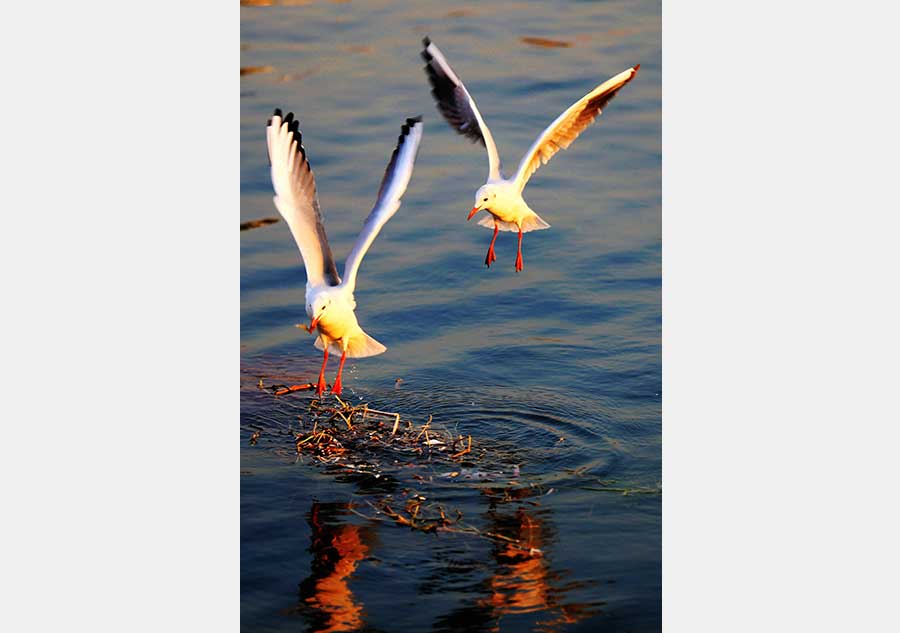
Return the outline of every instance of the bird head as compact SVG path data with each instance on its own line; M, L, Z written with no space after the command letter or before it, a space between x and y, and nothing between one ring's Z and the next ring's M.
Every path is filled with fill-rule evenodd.
M472 217L480 211L490 209L491 204L496 202L497 194L497 188L488 184L483 186L476 192L475 199L475 204L472 209L467 218L467 221L472 219Z
M306 311L311 320L310 325L304 329L311 333L317 328L319 322L324 316L332 302L331 298L328 294L323 292L310 297L307 302Z

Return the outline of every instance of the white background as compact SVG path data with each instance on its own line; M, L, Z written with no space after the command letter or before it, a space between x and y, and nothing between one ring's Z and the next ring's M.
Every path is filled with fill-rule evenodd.
M225 631L239 629L239 487L238 432L239 308L239 3L206 2L161 4L47 2L7 7L0 44L4 60L2 286L3 503L2 630ZM664 624L667 631L896 631L900 622L896 609L898 382L898 125L896 20L884 3L858 2L831 10L822 2L667 2L663 10L664 70L664 183L663 230Z

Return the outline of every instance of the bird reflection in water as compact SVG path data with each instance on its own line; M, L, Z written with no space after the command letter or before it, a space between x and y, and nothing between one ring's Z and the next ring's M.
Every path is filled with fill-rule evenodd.
M312 532L310 550L313 555L310 575L299 585L299 605L288 610L287 614L302 614L309 620L310 630L319 633L331 633L339 631L355 631L364 627L364 609L362 604L357 600L348 584L360 561L367 557L373 536L368 528L339 522L350 505L346 503L326 503L314 502L307 518Z
M461 607L438 617L432 631L500 632L503 617L534 614L533 631L555 633L599 613L599 602L580 603L567 600L568 592L586 586L583 582L565 580L567 572L552 569L550 561L542 554L555 538L545 511L519 508L512 512L503 512L492 504L486 515L489 533L512 539L515 543L498 540L491 545L491 555L487 565L478 562L466 567L465 575L486 569L490 575L461 590L475 595ZM350 504L314 502L307 518L312 532L310 550L313 555L310 575L300 583L298 605L285 611L286 615L300 614L307 619L310 631L318 633L334 633L346 631L375 630L365 620L365 609L348 585L360 562L367 557L375 542L374 528L343 523ZM438 576L443 576L450 570L442 565ZM423 594L440 593L427 588ZM444 584L435 577L435 585Z
M479 592L484 595L474 602L440 618L435 629L442 631L500 631L503 616L541 612L543 616L536 622L534 630L549 633L559 631L566 625L581 621L599 613L598 602L593 604L569 602L564 599L569 591L584 586L579 582L564 582L565 573L553 570L543 552L552 540L552 531L543 518L536 512L519 507L513 514L490 510L491 532L516 540L517 544L497 541L493 546L490 578L480 584Z

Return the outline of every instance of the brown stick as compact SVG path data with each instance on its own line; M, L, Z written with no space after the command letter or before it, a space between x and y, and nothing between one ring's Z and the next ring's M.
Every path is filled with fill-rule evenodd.
M451 458L456 458L462 456L471 452L472 439L470 434L468 437L468 447L459 452L451 456Z
M243 231L256 228L275 223L276 223L280 220L275 217L270 217L246 222L240 224L240 230ZM242 70L242 74L244 74L243 69Z
M293 385L276 391L274 395L279 396L298 391L313 389L316 386L311 383L307 383L300 385Z

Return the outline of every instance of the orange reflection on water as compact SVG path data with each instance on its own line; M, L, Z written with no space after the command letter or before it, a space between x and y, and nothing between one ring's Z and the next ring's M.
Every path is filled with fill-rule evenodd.
M542 557L533 555L522 549L540 549L542 545L539 530L539 525L521 509L515 517L519 524L515 533L521 545L503 544L495 554L497 561L502 565L499 572L491 578L490 586L492 593L490 597L486 599L494 609L502 613L515 609L525 612L529 612L546 608L548 587L546 564Z
M364 608L357 600L348 584L359 563L369 553L368 532L360 526L346 524L335 525L328 520L330 515L341 513L349 504L322 504L315 502L310 510L309 523L312 529L312 573L300 586L301 609L313 620L312 630L322 633L357 630L363 626Z
M546 611L551 618L537 623L538 630L551 632L559 630L562 625L575 623L597 612L587 605L561 603L565 589L558 587L559 574L553 571L541 553L549 539L541 519L520 507L513 516L497 517L496 532L518 541L517 545L509 543L498 544L493 555L498 565L489 583L490 595L478 601L480 606L490 611L497 624L497 631L502 617L507 614Z
M541 633L555 633L599 613L598 603L580 603L567 600L567 593L583 585L578 582L563 582L566 572L554 569L541 552L554 541L552 530L541 515L520 508L511 514L491 510L489 532L501 537L493 546L490 576L482 586L481 597L439 619L435 631L499 632L504 616L539 613L532 629ZM300 585L299 604L285 613L303 615L308 621L308 631L323 633L364 630L368 627L364 606L353 593L350 584L360 562L368 556L374 544L373 528L341 523L351 504L314 502L307 518L312 531L310 550L313 555L310 574ZM504 542L503 537L516 542Z

